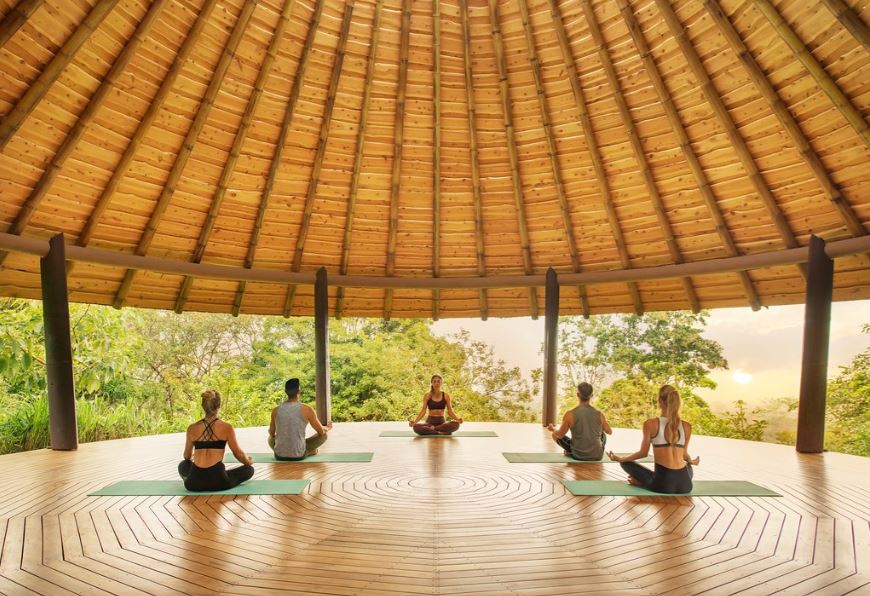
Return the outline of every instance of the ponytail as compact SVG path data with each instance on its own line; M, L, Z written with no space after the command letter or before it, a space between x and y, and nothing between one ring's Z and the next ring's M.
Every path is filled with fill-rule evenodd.
M202 400L202 407L207 417L214 416L216 415L221 405L221 397L218 391L214 390L206 390L201 394Z
M665 438L667 442L673 445L677 442L681 426L681 420L679 415L680 405L680 397L678 391L673 387L669 385L663 385L659 392L659 402L663 407L667 421L667 426L665 432Z

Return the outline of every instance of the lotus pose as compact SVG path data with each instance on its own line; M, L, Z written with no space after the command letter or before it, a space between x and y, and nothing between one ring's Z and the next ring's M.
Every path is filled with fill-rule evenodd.
M564 414L561 426L557 429L551 422L547 427L551 432L554 440L564 451L565 455L577 460L586 461L600 461L603 457L607 434L612 434L612 430L603 413L590 405L593 389L591 384L582 381L577 388L577 396L579 400L579 405Z
M276 459L289 461L300 460L316 454L319 447L324 444L327 439L327 433L333 426L331 421L325 425L321 425L314 410L310 406L300 403L300 382L298 378L291 378L285 384L286 401L272 410L268 442L274 452ZM308 424L314 429L316 434L306 438L305 433Z
M463 421L453 410L450 396L440 390L444 379L439 375L432 375L430 383L430 391L423 396L421 409L415 419L409 422L409 426L412 426L415 432L420 435L432 435L436 434L445 435L451 434L457 430ZM429 413L425 423L419 423L428 409ZM452 420L448 423L444 416L445 409Z
M616 456L612 451L607 453L611 460L620 462L621 466L629 475L628 482L658 493L683 494L691 492L693 472L692 465L698 465L701 460L697 457L692 459L688 451L688 446L691 435L691 425L679 418L680 396L676 389L669 385L663 385L659 391L658 400L661 411L661 417L649 419L643 424L643 437L641 447L636 453L623 457ZM655 471L650 470L633 461L648 456L650 445L652 445L655 464Z
M239 446L232 425L217 418L222 396L215 390L208 390L202 393L202 406L205 414L204 418L188 427L184 452L184 459L177 467L186 489L192 491L217 491L230 489L251 478L254 473L253 462ZM229 470L225 468L223 461L226 445L243 465Z

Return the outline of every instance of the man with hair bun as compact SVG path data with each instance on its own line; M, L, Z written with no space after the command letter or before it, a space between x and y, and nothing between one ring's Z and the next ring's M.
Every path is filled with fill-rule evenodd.
M581 382L577 388L577 395L579 399L579 405L564 414L561 426L557 430L554 424L548 424L547 428L551 431L553 439L564 451L565 455L577 460L586 461L599 461L603 458L606 441L606 434L612 434L612 429L602 413L590 405L593 389L592 385L586 382Z
M317 449L327 440L327 432L332 429L332 422L328 421L325 426L321 425L314 410L309 406L301 403L299 399L301 391L299 378L291 378L285 384L286 401L272 410L268 441L274 452L276 459L288 461L300 460L317 453ZM308 424L316 431L316 435L306 438L305 431Z

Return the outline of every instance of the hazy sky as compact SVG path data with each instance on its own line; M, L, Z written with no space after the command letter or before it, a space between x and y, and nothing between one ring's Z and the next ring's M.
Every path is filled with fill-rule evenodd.
M730 369L714 372L711 376L718 384L717 390L698 392L716 407L741 399L753 404L759 404L771 398L797 397L799 389L804 309L803 305L768 307L754 313L750 308L715 309L711 313L704 336L720 342ZM512 366L519 366L528 379L531 369L543 366L543 357L540 352L543 341L544 317L536 321L526 318L492 319L485 321L474 319L455 319L436 321L432 328L439 335L453 334L463 328L469 330L474 338L494 345L497 356ZM870 300L834 303L832 309L829 376L837 374L839 366L848 364L854 356L870 345L870 334L861 334L861 326L870 322Z

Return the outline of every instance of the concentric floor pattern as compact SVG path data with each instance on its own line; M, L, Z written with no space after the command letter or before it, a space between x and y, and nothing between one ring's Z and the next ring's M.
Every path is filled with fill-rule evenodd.
M508 464L500 452L550 449L544 430L533 424L469 424L468 429L495 429L500 438L459 438L438 441L377 437L380 431L400 424L361 423L336 425L325 451L374 451L373 463L258 465L256 478L308 478L312 482L302 496L204 497L87 497L87 491L119 479L172 478L182 448L180 436L150 437L85 445L76 453L37 452L0 457L6 480L0 490L0 593L7 594L484 594L812 594L870 594L870 459L834 454L802 456L785 447L694 436L692 450L703 458L696 479L748 479L783 493L782 499L573 497L563 489L560 479L622 479L618 465ZM245 429L239 433L247 451L265 451L264 429ZM634 450L639 434L618 429L610 445L619 450Z

